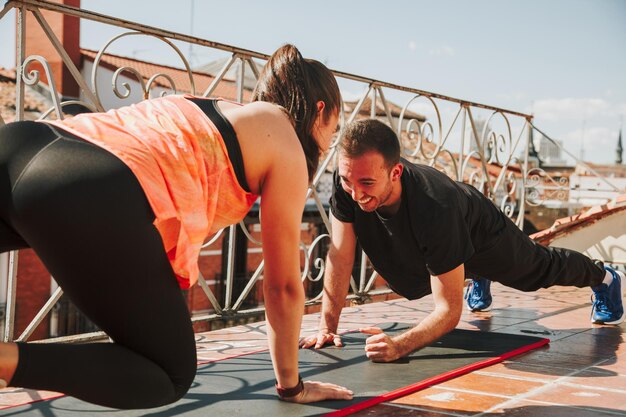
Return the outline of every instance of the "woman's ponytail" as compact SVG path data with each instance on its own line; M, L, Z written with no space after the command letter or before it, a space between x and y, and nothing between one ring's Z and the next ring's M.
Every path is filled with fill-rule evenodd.
M322 101L326 104L322 117L326 120L328 116L339 109L341 102L339 88L332 72L320 62L309 59L304 59L296 47L290 44L286 44L274 52L263 69L252 96L252 101L264 101L273 103L284 107L292 120L297 135L302 145L306 156L309 180L311 181L317 169L319 163L320 149L312 133L317 116L317 102Z

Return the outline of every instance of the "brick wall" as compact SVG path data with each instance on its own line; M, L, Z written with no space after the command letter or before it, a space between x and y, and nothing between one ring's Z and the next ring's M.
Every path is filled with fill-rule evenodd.
M79 88L66 66L45 33L32 13L26 12L26 19L25 56L34 55L42 55L50 65L57 90L65 97L79 97ZM78 18L51 11L42 11L42 15L58 39L63 45L73 63L80 69L80 24ZM54 2L80 8L80 0L52 0ZM35 69L39 71L43 81L48 84L43 68L38 64L34 64L27 69Z
M14 336L18 337L49 298L51 291L51 280L50 275L33 250L19 250L18 260L17 283L16 323ZM37 328L29 340L35 340L49 337L49 320L44 320L42 324Z

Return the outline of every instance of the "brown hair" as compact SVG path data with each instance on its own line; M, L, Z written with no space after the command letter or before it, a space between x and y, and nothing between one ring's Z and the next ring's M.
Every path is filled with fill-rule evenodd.
M341 102L339 89L333 73L324 65L318 61L310 59L304 59L296 47L290 44L286 44L274 52L263 69L261 73L252 96L252 101L266 101L282 106L290 116L306 156L309 181L313 178L319 163L320 149L312 134L317 115L317 102L321 101L326 104L322 116L324 121L340 108Z
M344 128L342 139L338 145L339 151L349 157L354 158L361 156L367 152L374 151L382 155L388 168L390 168L399 162L400 158L400 145L397 136L390 127L376 119L362 119L347 124Z

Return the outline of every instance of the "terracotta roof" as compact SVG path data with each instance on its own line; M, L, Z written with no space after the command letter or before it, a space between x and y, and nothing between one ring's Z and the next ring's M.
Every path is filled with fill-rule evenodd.
M557 219L551 227L545 230L536 233L530 236L535 241L543 245L548 245L557 238L562 235L592 224L605 217L626 210L626 194L622 194L612 201L606 204L593 207L579 214L559 219Z
M15 70L0 68L0 115L5 123L13 122L15 120L16 98L16 75ZM48 99L35 91L30 86L25 86L24 109L24 120L34 120L51 107Z
M626 165L618 164L598 164L587 162L585 162L586 165L602 176L611 177L626 177ZM584 165L577 164L575 168L575 174L582 176L595 176L596 174L587 169Z
M165 74L173 79L179 93L191 93L192 91L188 72L183 69L162 65L152 63L131 58L110 54L103 54L100 61L100 65L113 71L117 70L118 68L129 67L134 69L140 73L146 82L155 74ZM222 80L212 94L212 96L235 100L237 95L236 83L228 80ZM192 72L193 78L195 85L195 94L200 95L206 90L215 77L199 72ZM94 61L97 55L97 51L86 49L81 49L81 53L86 60ZM160 77L155 80L155 84L162 87L170 88L169 82L163 77ZM244 101L249 101L251 96L251 90L244 89Z
M359 113L368 117L371 113L371 98L367 97L364 101ZM403 108L388 100L387 101L390 113L394 117L399 117ZM415 119L421 122L425 122L426 117L420 114L407 110L404 117L407 119ZM353 101L344 101L344 111L351 114L359 100ZM376 116L386 116L385 110L384 106L380 100L376 100Z
M16 78L16 74L15 69L12 69L0 68L0 81L11 81L15 82Z

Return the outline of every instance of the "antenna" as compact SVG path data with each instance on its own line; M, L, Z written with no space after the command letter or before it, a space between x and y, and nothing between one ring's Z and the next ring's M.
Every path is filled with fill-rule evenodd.
M583 112L582 130L581 137L579 154L579 158L580 162L583 162L584 156L584 144L586 125L586 120L587 106L585 105Z
M190 0L191 5L190 10L190 36L193 36L194 28L194 5L195 1L194 0ZM193 67L193 43L190 42L189 45L188 59L191 66Z
M582 163L583 162L584 156L584 145L585 133L586 121L587 120L583 119L582 127L581 140L580 142L579 159Z

